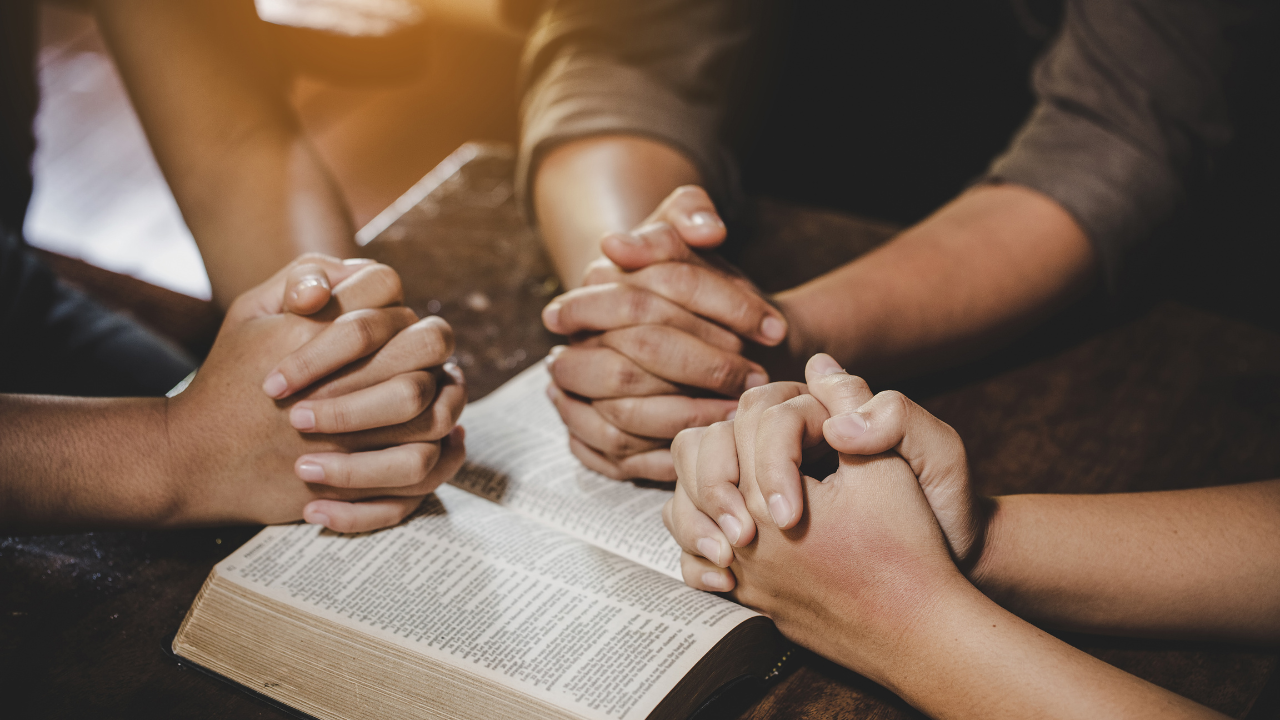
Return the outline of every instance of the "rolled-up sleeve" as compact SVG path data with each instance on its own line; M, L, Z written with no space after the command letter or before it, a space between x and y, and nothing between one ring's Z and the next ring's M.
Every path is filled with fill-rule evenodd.
M738 203L740 195L736 166L722 135L734 74L751 35L753 14L742 0L557 0L541 15L527 43L521 69L521 142L516 175L517 191L527 212L533 175L542 156L557 145L572 139L605 134L632 134L656 139L678 149L696 165L712 198L722 207Z
M1215 154L1232 139L1225 87L1230 54L1225 32L1227 25L1240 19L1230 4L1195 0L1068 0L1061 34L1035 68L1033 78L1038 105L1005 152L990 167L987 179L1024 185L1052 197L1074 216L1095 247L1109 286L1114 288L1126 255L1169 219L1194 186L1210 174Z

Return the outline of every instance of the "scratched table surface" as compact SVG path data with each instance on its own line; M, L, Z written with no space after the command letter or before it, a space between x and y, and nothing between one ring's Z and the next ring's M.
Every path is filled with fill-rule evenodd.
M1106 492L1188 487L1280 477L1280 336L1270 330L1167 300L1127 313L1068 312L987 359L903 386L964 436L976 478L985 492ZM255 527L164 532L106 532L0 539L0 716L19 718L283 718L287 715L208 677L178 667L160 651L163 638L176 628L212 566L257 531ZM540 308L559 291L551 266L512 199L512 153L501 146L465 145L362 232L369 254L397 268L405 278L407 301L418 312L442 315L457 332L457 359L468 375L474 400L545 355L556 340L539 323ZM1234 717L1277 717L1274 651L1228 646L1067 636L1067 640L1108 662ZM894 232L888 226L762 200L742 227L733 258L768 291L796 283L873 247ZM713 716L729 718L911 718L919 715L889 692L822 659L802 653L772 687L714 708Z

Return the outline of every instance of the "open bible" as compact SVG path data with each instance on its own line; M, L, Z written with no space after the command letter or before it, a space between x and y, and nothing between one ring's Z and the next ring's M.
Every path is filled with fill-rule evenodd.
M469 459L462 472L400 526L374 533L343 535L306 525L269 526L214 568L177 633L171 649L179 657L315 718L685 718L722 685L746 675L766 676L781 661L787 648L769 619L715 595L690 589L679 580L679 549L662 525L661 508L669 492L611 480L584 468L568 451L566 430L543 391L550 378L540 363L464 411Z

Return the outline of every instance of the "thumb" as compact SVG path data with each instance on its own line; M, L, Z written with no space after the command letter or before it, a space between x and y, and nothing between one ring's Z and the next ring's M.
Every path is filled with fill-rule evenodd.
M694 248L701 249L713 248L721 244L726 238L726 227L707 192L701 187L694 185L686 185L678 188L670 194L648 220L652 222L665 222L673 227L685 243Z
M298 257L261 284L241 295L227 315L239 317L259 316L289 312L302 315L310 315L324 308L331 296L333 287L374 261L357 259L345 260L316 253L308 253Z
M955 430L897 391L886 391L878 394L864 404L850 411L837 411L823 424L824 437L831 446L843 454L872 455L894 450L906 461L915 475L945 535L957 561L965 563L981 542L984 526L978 499L972 490L964 445ZM821 394L810 385L813 396L823 402Z
M825 407L831 416L841 415L853 412L872 398L872 394L867 384L862 378L848 374L831 356L824 353L819 353L810 358L806 365L805 374L810 393ZM833 444L832 447L841 452L853 452Z
M665 222L651 222L636 228L629 232L606 235L601 242L601 249L605 257L624 271L632 271L663 262L690 262L702 264L702 260L671 225Z

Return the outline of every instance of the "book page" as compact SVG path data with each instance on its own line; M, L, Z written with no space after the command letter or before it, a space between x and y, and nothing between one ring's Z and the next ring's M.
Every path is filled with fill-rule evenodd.
M466 427L468 462L451 483L588 542L678 579L680 548L663 525L661 508L671 494L669 490L641 487L629 482L614 480L586 468L570 453L567 430L545 391L551 376L540 362L483 399L466 407L460 422Z
M589 718L643 719L684 675L731 629L757 614L717 596L694 590L677 581L463 491L445 485L412 519L395 528L362 535L340 535L309 524L269 527L217 566L217 575L251 591L447 663Z

